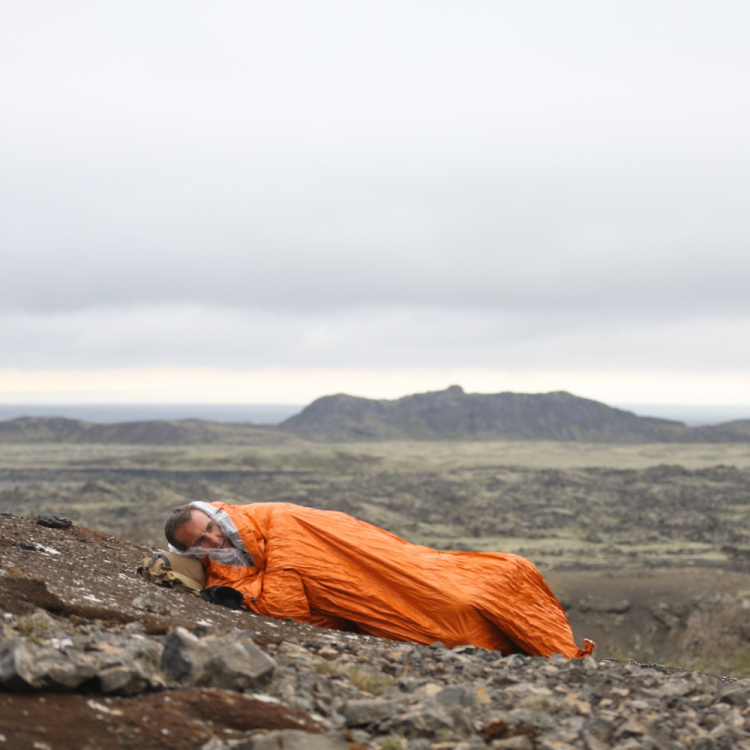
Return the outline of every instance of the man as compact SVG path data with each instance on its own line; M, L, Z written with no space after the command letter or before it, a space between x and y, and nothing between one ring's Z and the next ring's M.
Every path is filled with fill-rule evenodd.
M572 658L592 654L595 643L584 639L584 649L577 648L565 613L533 564L522 557L505 553L447 552L411 544L387 531L339 512L319 510L287 503L260 503L242 506L197 502L173 510L164 529L169 543L180 552L202 558L206 572L206 586L223 585L241 591L246 606L258 614L279 618L291 617L301 622L423 644L440 641L448 647L465 644L512 653L549 656L557 652Z

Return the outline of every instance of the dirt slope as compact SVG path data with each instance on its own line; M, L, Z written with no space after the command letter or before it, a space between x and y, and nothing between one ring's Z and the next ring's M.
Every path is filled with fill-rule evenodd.
M49 529L30 519L0 514L0 610L2 617L0 680L6 679L6 692L0 691L0 746L23 750L101 750L119 747L228 750L234 739L244 748L305 748L308 737L320 736L319 748L361 750L422 748L547 747L598 747L635 737L654 747L690 747L702 737L724 742L700 747L750 747L750 687L729 677L713 678L627 663L508 657L466 646L450 652L438 644L426 648L269 619L208 604L196 597L154 587L137 576L135 567L148 548L81 527ZM238 627L278 663L275 681L264 694L165 682L161 688L102 693L95 678L69 690L18 691L7 686L9 646L65 653L66 643L84 637L90 651L106 655L116 639L163 644L180 626L198 636L237 639ZM625 578L619 591L601 580L559 579L563 595L576 599L577 612L597 617L609 601L605 595L641 587L641 582ZM136 604L156 591L158 607ZM268 731L279 731L278 744L263 744ZM591 598L582 606L578 586ZM654 585L645 587L649 595L658 591Z

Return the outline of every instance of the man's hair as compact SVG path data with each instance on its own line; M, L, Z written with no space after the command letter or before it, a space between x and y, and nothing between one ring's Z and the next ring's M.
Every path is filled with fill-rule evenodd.
M186 546L179 541L175 535L178 529L192 520L192 512L199 510L189 505L183 505L172 510L167 518L165 525L165 535L168 541L173 547L182 552L186 551Z

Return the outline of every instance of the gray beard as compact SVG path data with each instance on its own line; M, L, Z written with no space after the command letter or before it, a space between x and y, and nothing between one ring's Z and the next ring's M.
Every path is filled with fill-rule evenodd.
M227 548L211 548L193 547L185 551L183 554L200 559L208 559L212 561L235 566L243 566L247 567L253 565L252 558L246 553L232 546Z

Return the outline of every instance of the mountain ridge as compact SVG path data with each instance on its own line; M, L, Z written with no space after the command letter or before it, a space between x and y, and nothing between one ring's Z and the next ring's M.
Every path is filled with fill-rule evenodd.
M444 390L406 396L396 400L373 400L338 394L317 399L299 413L282 422L279 428L308 439L337 441L358 440L414 439L535 440L611 442L692 442L701 438L713 442L750 440L750 425L741 420L732 429L722 430L722 424L705 428L689 428L682 422L652 417L641 417L631 412L562 391L538 394L504 392L495 394L467 394L460 386L454 385Z
M375 400L341 393L317 398L297 414L276 425L216 422L195 419L138 421L102 424L60 417L22 417L0 422L0 443L199 444L252 444L287 441L294 438L323 442L402 440L535 440L625 443L648 442L750 442L750 419L693 427L678 421L645 416L563 391L536 394L507 392L492 394L466 393L461 386L453 385L444 390L409 395L395 400Z

